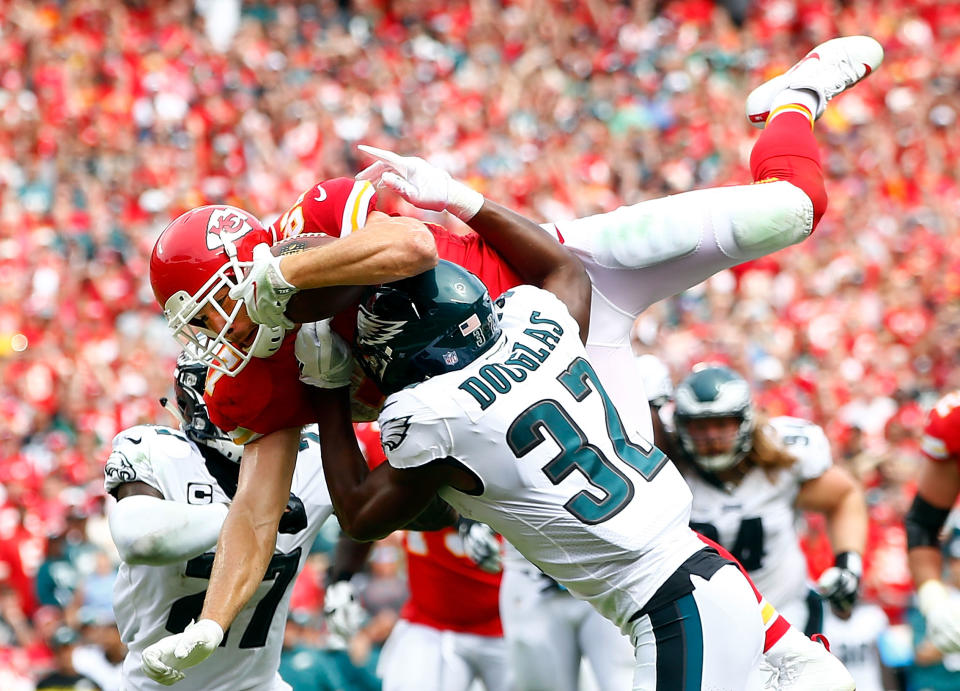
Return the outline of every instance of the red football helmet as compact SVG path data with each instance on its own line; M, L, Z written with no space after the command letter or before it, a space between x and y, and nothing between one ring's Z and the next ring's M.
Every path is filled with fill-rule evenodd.
M252 345L246 351L229 342L227 336L242 306L242 300L237 302L229 313L219 304L226 293L244 279L244 271L252 265L253 249L257 244L273 242L271 235L254 216L238 208L225 205L212 205L195 208L181 215L164 229L153 248L150 264L150 280L157 300L175 337L193 358L227 375L234 376L254 357L268 357L279 349L285 334L283 329L260 326ZM219 333L203 327L193 320L204 306L212 307L223 318L224 324Z

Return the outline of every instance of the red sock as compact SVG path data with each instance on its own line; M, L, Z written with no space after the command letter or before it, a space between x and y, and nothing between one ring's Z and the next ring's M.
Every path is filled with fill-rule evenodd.
M814 216L814 229L827 208L827 198L820 161L819 150L811 129L810 120L801 113L784 112L769 120L763 132L753 148L750 163L754 181L766 181L772 179L787 181L804 191L813 202Z

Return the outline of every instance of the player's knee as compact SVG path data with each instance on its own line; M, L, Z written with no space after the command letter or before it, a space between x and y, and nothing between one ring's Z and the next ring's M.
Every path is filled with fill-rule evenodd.
M821 216L826 205L826 195L821 186L821 196L815 201L808 191L786 181L775 181L751 186L754 191L751 203L733 207L730 219L732 237L736 245L736 253L748 258L765 255L801 241L810 234L819 218L816 207L819 203ZM736 256L732 251L727 253Z

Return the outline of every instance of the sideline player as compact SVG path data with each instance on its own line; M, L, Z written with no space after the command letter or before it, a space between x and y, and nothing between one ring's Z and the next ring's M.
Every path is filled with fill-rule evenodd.
M696 283L710 273L801 240L809 234L824 211L826 201L815 142L809 128L829 100L877 67L883 56L879 44L867 37L850 37L824 43L793 69L756 89L748 100L748 113L770 112L766 127L753 151L752 167L755 180L777 179L760 186L727 187L657 200L558 228L565 242L587 260L610 320L598 317L595 348L608 354L596 359L612 380L618 371L617 357L631 358L626 336L632 312L638 295L653 301L663 289L674 291ZM183 337L196 340L195 328L206 329L222 347L233 349L237 358L244 358L259 342L246 310L275 334L274 356L260 360L267 363L294 346L282 340L285 303L296 289L376 280L364 272L347 279L358 264L344 264L352 255L338 243L279 259L262 251L254 258L251 244L265 232L243 226L257 223L237 210L206 207L203 215L179 219L162 234L151 262L151 282L173 328ZM303 417L313 413L304 393L284 398L287 428L259 429L238 423L220 425L246 442L242 474L257 475L258 495L236 497L220 541L231 548L219 551L203 617L209 622L183 634L192 653L164 663L184 667L197 663L217 645L216 629L228 624L263 572L270 523L279 517L279 505L292 468L291 449ZM402 159L418 169L398 172L407 183L408 200L427 208L452 210L480 233L488 244L431 230L450 257L463 260L497 291L519 283L511 267L535 274L547 266L554 250L531 236L518 244L507 233L505 219L516 221L516 217L418 159ZM208 393L212 415L230 413L249 418L278 407L240 397L215 406L218 386ZM218 262L196 244L198 238L221 240L224 223L214 223L213 214L238 222L226 235L234 255ZM267 390L292 372L289 360L262 368L284 376L259 378ZM624 280L622 295L612 277L634 278L645 274L646 291ZM191 286L184 276L184 264L198 268L197 255L205 258ZM370 232L368 227L343 239L351 251L364 247L364 242L349 242ZM419 189L416 173L426 171L439 185ZM625 406L633 406L634 385L615 397ZM395 270L397 265L374 261L369 271ZM238 384L234 388L248 397L262 387ZM164 243L180 242L181 253L164 252ZM208 350L210 366L228 371ZM636 407L629 419L650 419ZM312 383L335 387L343 381L317 381ZM397 236L397 245L405 245L409 234ZM300 201L322 196L311 190ZM375 253L359 254L359 260L375 258ZM509 265L497 257L491 246L502 253ZM319 334L330 352L328 334ZM185 226L200 224L199 234ZM669 238L683 238L679 246ZM376 225L372 213L367 225Z
M723 365L700 365L678 385L674 393L672 445L693 496L691 527L728 548L750 574L757 587L778 611L808 636L822 631L824 618L823 597L841 613L849 613L858 595L867 530L867 507L858 483L844 469L833 465L829 443L821 427L805 420L784 416L763 420L755 409L747 380ZM800 511L813 511L825 514L836 558L835 565L823 573L815 591L808 585L806 563L795 527Z
M918 606L926 621L927 638L944 654L960 652L960 603L947 589L942 579L944 567L940 541L941 532L952 508L960 495L960 391L953 391L943 396L931 410L925 425L922 446L925 458L917 478L917 493L905 518L909 565L918 594Z
M114 608L122 637L129 651L122 668L124 688L157 689L164 687L144 674L140 666L143 649L171 633L178 633L199 616L213 561L213 553L229 503L237 487L241 449L209 422L202 396L206 367L180 356L175 375L176 411L181 419L181 430L142 424L118 433L105 467L105 489L119 499L109 516L110 531L123 559L114 592ZM277 546L261 585L233 623L224 642L203 667L193 672L185 687L205 691L219 689L225 691L291 689L277 674L292 584L302 568L319 528L333 511L323 478L316 433L308 432L303 437L288 508L280 522ZM165 684L176 680L176 675L160 681Z
M583 349L589 312L589 280L581 267L563 267L544 281L545 289L522 285L498 298L496 310L483 284L468 271L442 260L433 271L376 289L360 308L356 346L360 362L388 396L379 421L389 464L369 473L359 449L341 442L352 429L346 389L324 391L329 411L318 423L328 487L345 531L358 539L374 539L396 528L426 504L436 492L462 514L491 526L545 572L619 626L636 648L634 689L750 689L762 686L759 669L764 643L764 624L751 586L735 564L704 545L688 526L690 493L678 471L658 449L640 438L631 438ZM852 681L840 662L810 641L819 656L800 671L805 682L853 689Z

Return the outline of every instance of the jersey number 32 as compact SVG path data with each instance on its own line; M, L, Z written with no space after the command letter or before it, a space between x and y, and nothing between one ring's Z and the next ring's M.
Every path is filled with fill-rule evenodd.
M543 471L555 486L574 471L581 472L602 495L582 489L565 503L565 508L581 522L592 525L604 522L623 510L634 496L634 484L622 470L595 445L591 442L560 400L545 399L531 405L516 418L508 429L506 439L515 456L520 459L546 440L547 433L563 450L543 467ZM628 439L619 415L589 362L577 357L557 379L574 399L568 403L581 402L594 392L602 399L607 435L612 443L615 457L637 472L646 481L651 481L668 460L664 453L648 442L642 445Z

